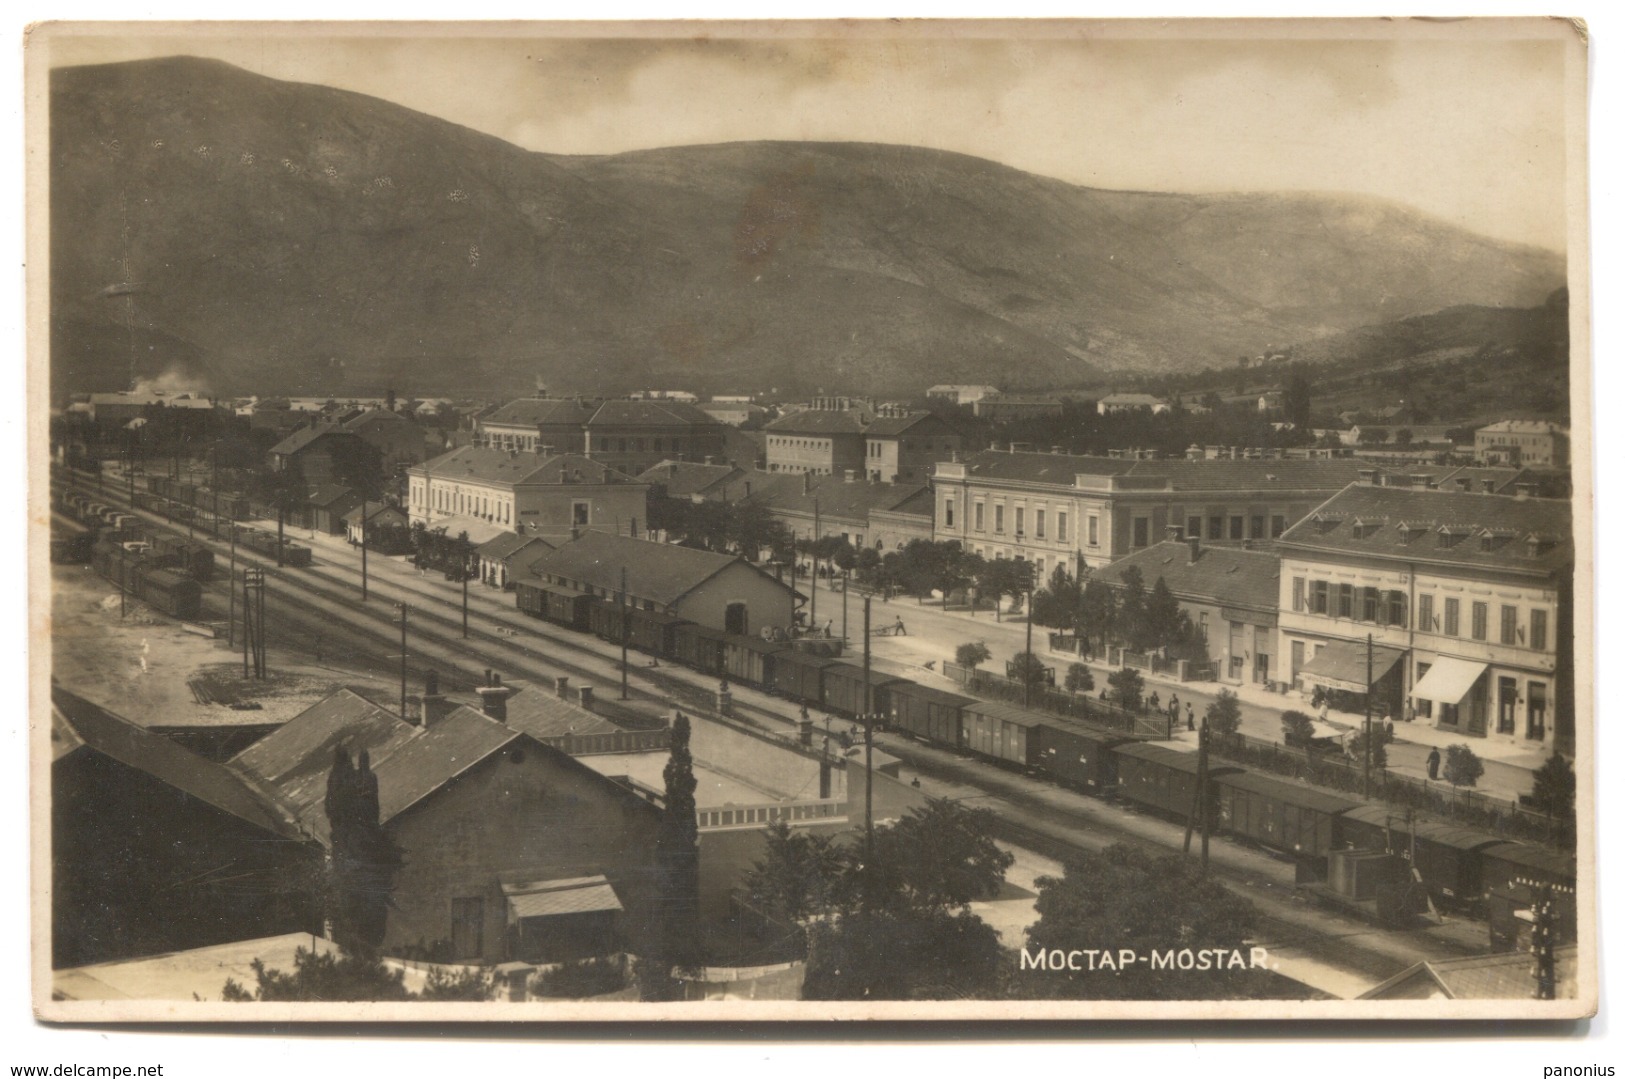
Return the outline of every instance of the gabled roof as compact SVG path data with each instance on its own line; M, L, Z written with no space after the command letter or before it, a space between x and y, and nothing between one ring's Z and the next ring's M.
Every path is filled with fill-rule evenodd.
M738 557L587 530L576 540L568 542L532 561L528 571L537 577L550 574L569 580L585 582L593 587L619 592L623 567L627 574L627 592L632 596L664 605L674 604L701 585L737 563L770 580L774 578Z
M269 452L280 455L289 455L302 451L321 439L330 437L353 438L358 437L336 425L324 424L317 424L293 432L275 445Z
M876 418L868 427L865 433L868 438L886 438L897 437L909 432L924 434L953 433L952 428L936 414L929 412L918 412L903 416L884 416Z
M1196 560L1192 562L1190 547L1187 542L1165 541L1123 557L1095 571L1097 578L1114 585L1121 585L1130 567L1139 568L1147 591L1152 589L1160 577L1177 597L1201 598L1226 606L1275 612L1279 604L1280 556L1274 552L1199 545Z
M1099 404L1145 407L1151 407L1167 403L1162 399L1150 394L1142 393L1113 393L1099 399Z
M344 748L354 757L365 751L375 763L415 736L419 729L373 702L348 689L340 689L233 757L227 764L233 771L257 781L309 826L312 816L321 818L327 780L337 749Z
M820 436L864 433L868 426L866 413L853 410L806 409L785 415L765 425L763 430L777 434L802 434Z
M827 517L863 520L873 511L906 511L910 508L927 513L931 512L932 498L929 488L923 485L847 481L841 476L815 476L810 492L803 476L791 474L789 482L753 483L749 501L763 505L774 511L812 515L816 501L818 513ZM763 474L777 476L785 474Z
M479 557L486 559L502 560L520 554L535 545L541 545L535 553L539 553L543 550L552 549L553 545L540 537L523 535L517 533L505 532L477 546L476 553Z
M366 505L368 522L376 521L380 516L398 516L404 524L407 519L406 513L398 507L389 503L377 502L370 502ZM353 509L345 513L341 519L346 523L360 523L363 507L358 505Z
M1126 474L1136 462L1111 458L1060 454L1020 453L986 450L969 456L965 461L967 476L974 478L1010 480L1072 486L1079 473L1106 476Z
M411 473L449 481L463 480L502 485L537 485L573 483L595 484L629 482L629 477L599 461L577 454L560 454L544 457L539 454L469 445L456 448L410 469Z
M1506 434L1567 434L1567 429L1556 423L1544 421L1514 420L1503 420L1477 429L1477 433Z
M1427 961L1414 965L1363 993L1359 999L1463 999L1528 1000L1533 998L1535 987L1530 956L1525 950L1494 955ZM1554 948L1555 971L1560 997L1568 995L1564 987L1573 987L1577 981L1578 949L1575 944Z
M460 706L402 745L373 767L378 783L381 822L385 824L505 746L523 736L473 708Z
M540 741L567 735L611 733L624 729L600 715L588 711L539 686L529 686L521 689L507 700L505 725Z
M677 425L702 427L712 429L723 426L718 420L693 404L669 399L653 400L627 400L618 399L604 401L586 423L591 428L632 426L665 427Z
M1385 557L1543 575L1554 573L1574 560L1571 503L1560 499L1522 499L1501 495L1354 484L1346 488L1288 530L1277 542L1290 552L1322 552L1361 557ZM1480 540L1486 531L1493 535L1488 545Z
M496 409L480 421L482 425L536 428L541 425L578 427L586 423L598 405L598 401L594 399L560 398L531 398L516 399Z
M469 542L477 548L482 545L505 534L512 534L504 527L483 519L463 514L454 514L432 518L425 526L429 532L442 532L448 537L455 539L461 535L466 534Z
M1174 491L1225 490L1256 492L1261 501L1273 492L1296 491L1335 491L1359 479L1362 463L1348 459L1202 460L1171 459L1132 462L1126 474L1135 477L1166 477Z
M343 423L344 430L358 431L384 424L398 425L411 423L407 417L400 413L377 408L364 411Z
M105 756L252 825L284 838L300 838L291 820L275 811L253 786L226 767L193 754L165 736L147 730L57 686L52 685L53 723L62 725L79 745L55 757L58 762L87 751Z
M681 498L705 494L723 485L744 477L745 472L733 465L678 461L663 461L637 476L636 482L662 485L669 496Z
M359 497L348 487L338 484L326 484L314 488L308 497L308 503L314 506L327 508L339 503L359 501Z

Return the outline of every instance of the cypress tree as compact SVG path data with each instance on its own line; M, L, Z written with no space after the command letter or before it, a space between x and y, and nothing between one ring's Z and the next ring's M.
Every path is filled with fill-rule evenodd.
M697 788L690 745L691 726L687 717L678 711L672 726L670 757L664 771L665 806L656 841L657 915L644 977L644 996L654 999L669 999L674 988L670 979L671 971L696 969L703 963L698 914L698 833L695 794Z
M401 853L383 831L380 819L378 784L365 749L353 764L346 749L337 748L324 799L330 837L329 913L334 941L347 951L375 956L383 943L394 876L401 863Z

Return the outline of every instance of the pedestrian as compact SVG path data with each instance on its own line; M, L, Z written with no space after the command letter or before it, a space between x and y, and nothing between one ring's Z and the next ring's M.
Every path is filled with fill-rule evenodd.
M898 616L894 629L894 635L899 636L906 636L907 634L906 628L902 619Z
M1187 701L1186 708L1187 730L1193 732L1196 730L1196 726L1194 716L1194 708L1192 704Z
M1320 704L1319 711L1319 717L1322 722L1327 722L1329 711L1329 703L1323 698Z
M920 789L922 785L921 784L920 780L916 775L913 779L911 784L913 788Z
M1150 697L1148 702L1150 711L1155 712L1162 712L1162 707L1159 693L1153 692Z
M1177 693L1171 695L1170 700L1170 707L1177 719L1178 710L1180 702Z
M1438 748L1436 746L1431 749L1426 761L1428 779L1437 781L1441 758Z
M810 713L807 706L804 702L800 709L800 719L802 722L806 722L810 721Z

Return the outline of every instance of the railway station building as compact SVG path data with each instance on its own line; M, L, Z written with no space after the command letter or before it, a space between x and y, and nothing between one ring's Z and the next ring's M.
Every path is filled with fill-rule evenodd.
M465 445L408 470L408 510L411 523L436 528L457 518L473 518L498 530L548 538L564 538L581 529L600 528L636 532L647 525L647 486L598 460L572 453L549 456L518 450Z
M1280 538L1280 645L1285 679L1305 689L1317 685L1362 696L1369 684L1396 721L1408 718L1469 736L1504 741L1524 748L1573 754L1574 725L1572 580L1574 561L1570 503L1564 500L1362 484L1352 485L1324 503Z

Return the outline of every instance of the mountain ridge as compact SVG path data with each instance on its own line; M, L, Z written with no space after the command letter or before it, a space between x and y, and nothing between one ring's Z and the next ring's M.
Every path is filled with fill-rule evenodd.
M427 393L485 387L493 396L526 388L537 375L562 389L629 389L643 385L903 391L945 380L1074 385L1104 368L1167 371L1199 368L1241 353L1461 304L1534 306L1563 282L1563 255L1490 240L1381 199L1289 193L1191 195L1084 188L956 152L870 143L741 142L589 155L550 155L355 92L268 79L219 62L186 57L54 70L52 84L52 390L111 388L170 367L222 391L357 392L395 385Z

